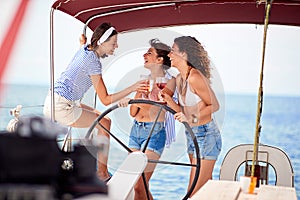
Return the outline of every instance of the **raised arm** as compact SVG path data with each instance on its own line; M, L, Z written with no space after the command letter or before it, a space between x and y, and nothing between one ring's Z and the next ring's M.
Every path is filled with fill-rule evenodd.
M140 104L132 104L130 107L130 115L133 117L135 117L139 111L140 109ZM137 99L142 97L142 93L141 92L137 92L135 95L134 99Z
M81 34L79 39L80 45L81 48L85 43L86 45L87 40L86 36L83 34Z
M169 80L166 87L162 90L160 96L161 94L162 99L166 102L168 106L174 110L174 111L179 112L181 111L181 108L179 104L172 99L174 98L172 98L176 88L176 80L177 79L173 78Z
M101 75L92 75L91 78L93 85L100 100L103 104L107 106L108 105L118 101L125 97L131 93L138 90L140 88L145 87L142 81L139 81L124 89L118 92L112 94L108 94L107 89L104 83L103 79Z

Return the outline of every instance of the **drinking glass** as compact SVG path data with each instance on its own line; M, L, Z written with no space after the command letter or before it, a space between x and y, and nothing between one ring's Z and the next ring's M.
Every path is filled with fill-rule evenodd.
M150 76L148 75L143 74L141 75L140 76L140 80L144 80L147 85L147 92L143 93L142 94L142 99L148 99L149 92L153 89L150 87L152 87L150 82L151 82ZM153 83L152 84L153 86Z
M160 91L164 89L167 84L168 80L167 78L163 77L157 77L156 80L156 85L157 87ZM163 102L163 100L161 99L158 100L161 102Z
M164 77L157 77L156 80L156 85L160 90L165 89L163 88L167 85L168 79Z

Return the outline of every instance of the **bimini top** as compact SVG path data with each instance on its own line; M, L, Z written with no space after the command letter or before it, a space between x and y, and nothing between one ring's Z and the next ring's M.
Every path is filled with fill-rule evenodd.
M241 23L264 24L265 2L257 2L253 0L176 0L99 0L57 0L52 6L53 9L59 10L73 17L86 24L92 31L97 26L103 22L109 22L118 28L119 32L156 27L160 27L180 25L195 24L233 23ZM300 0L272 0L269 24L287 25L300 26Z

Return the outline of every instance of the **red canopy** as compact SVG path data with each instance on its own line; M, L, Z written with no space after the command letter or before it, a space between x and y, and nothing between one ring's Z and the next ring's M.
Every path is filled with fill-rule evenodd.
M106 0L58 0L53 4L52 8L68 14L84 23L90 21L87 26L93 30L97 26L103 22L110 22L117 28L119 32L155 27L172 26L178 25L195 24L231 23L241 23L264 24L265 2L260 4L253 0L202 0L188 1L180 0L176 1L168 0ZM272 24L300 26L300 0L275 0L272 2L271 13L269 23Z

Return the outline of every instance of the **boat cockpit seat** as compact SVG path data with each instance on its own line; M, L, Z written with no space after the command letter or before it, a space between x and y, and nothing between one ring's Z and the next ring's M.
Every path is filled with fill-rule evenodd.
M294 174L292 165L290 160L286 153L280 149L276 147L260 144L258 146L257 160L259 166L254 167L260 172L260 180L259 180L261 184L268 184L269 170L270 165L274 169L275 175L275 185L280 186L294 187ZM253 148L253 144L242 144L234 147L229 150L225 156L220 168L220 180L226 180L237 181L238 177L238 171L244 163L245 169L245 175L251 175L251 165L248 165L250 161L252 164Z

